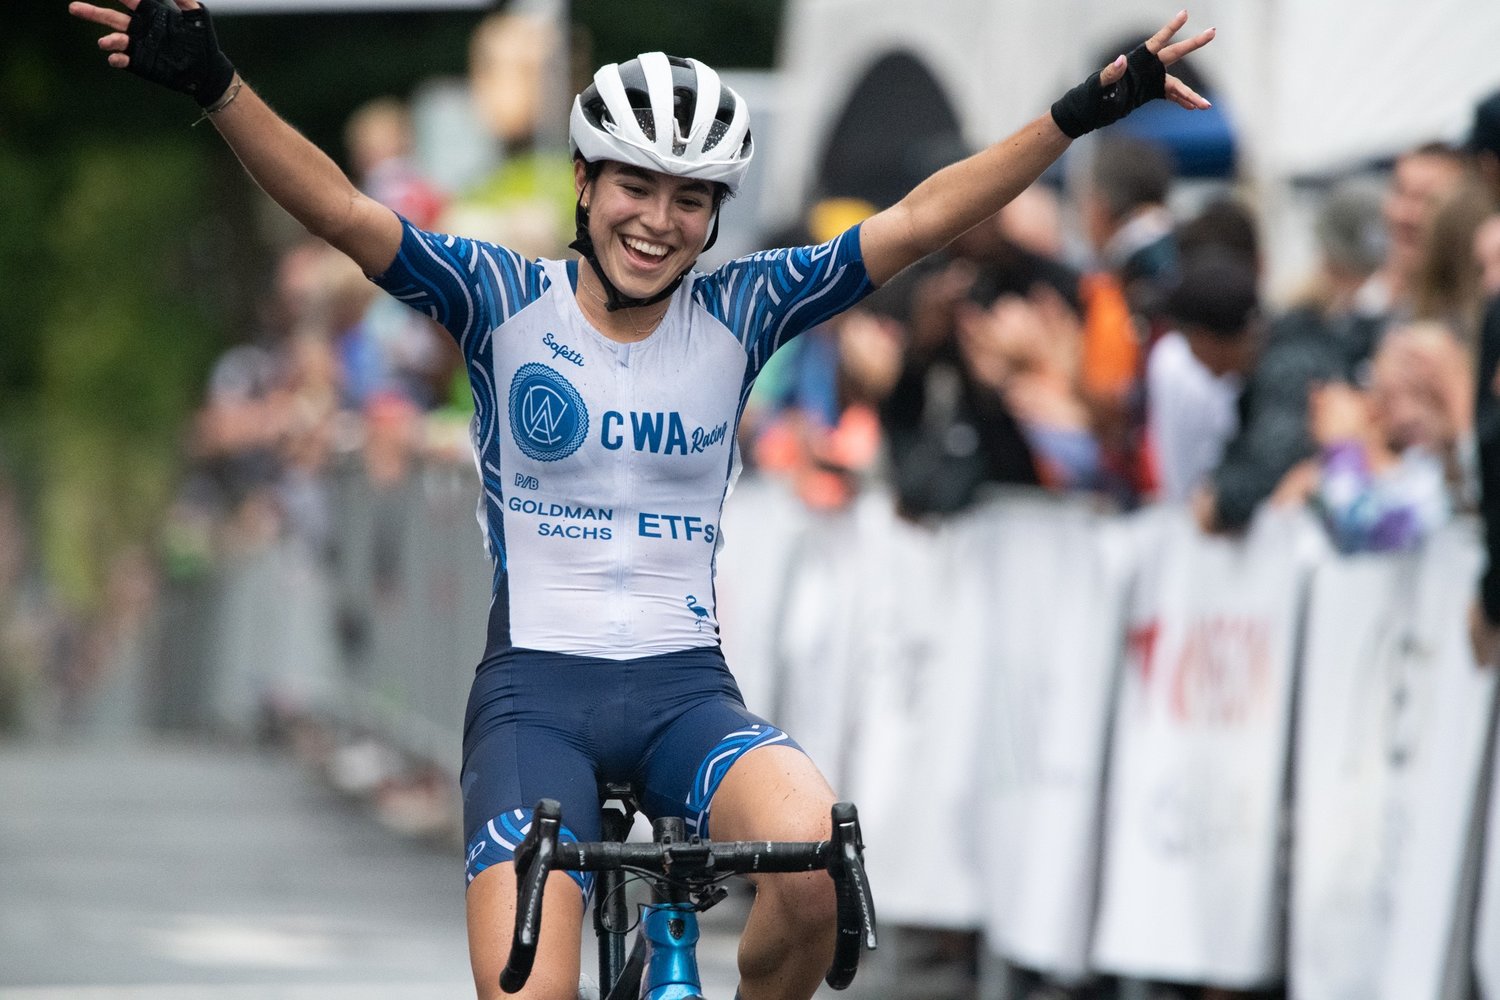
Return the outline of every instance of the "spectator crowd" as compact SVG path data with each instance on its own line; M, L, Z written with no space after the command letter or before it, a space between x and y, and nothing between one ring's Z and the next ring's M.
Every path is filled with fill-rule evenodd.
M1500 100L1480 107L1472 140L1465 146L1430 143L1400 153L1391 164L1329 183L1316 219L1317 265L1282 302L1265 294L1265 253L1254 213L1229 181L1179 212L1171 153L1133 138L1100 141L1083 191L1074 198L1044 182L950 247L939 262L901 275L864 304L793 347L762 383L747 431L761 466L793 476L811 504L841 503L866 474L889 475L903 512L917 518L961 510L988 484L1094 493L1123 510L1154 501L1190 505L1205 532L1239 532L1263 504L1309 505L1342 552L1387 551L1416 546L1437 524L1478 504L1475 426L1490 408L1500 318L1493 256L1500 241L1500 190L1492 181L1497 149L1485 147ZM867 206L819 204L809 215L812 239L826 238Z
M1500 92L1480 104L1464 144L1425 143L1325 185L1312 231L1317 262L1289 294L1267 295L1268 248L1252 204L1231 178L1183 191L1171 151L1134 138L1102 137L1071 185L1045 179L946 249L782 350L757 382L740 433L747 468L786 479L809 507L838 510L876 480L889 485L902 515L917 520L955 515L996 486L1088 494L1117 510L1161 502L1189 506L1204 532L1240 533L1264 505L1309 507L1342 553L1409 550L1457 513L1477 512L1486 492L1481 457L1500 384ZM472 409L456 348L438 326L379 293L351 263L324 244L301 240L282 248L251 337L218 359L191 432L189 468L163 535L168 571L184 572L292 535L320 552L330 539L330 465L354 458L375 490L401 483L415 462L471 463L467 428ZM536 112L475 98L505 156L498 170L468 191L447 191L417 168L408 108L388 98L359 109L348 124L345 160L362 189L422 226L496 241L548 257L565 255L573 209L568 162L535 147ZM497 15L475 36L476 81L498 74L505 93L525 92L504 69L547 47L525 15ZM836 193L808 207L797 229L768 241L824 242L882 207ZM1486 585L1483 612L1500 622L1500 584ZM0 557L0 582L14 569ZM0 531L9 507L0 493Z
M1046 178L946 249L779 353L757 383L741 432L746 466L789 479L805 502L820 509L845 506L872 477L891 483L902 514L919 519L956 513L994 485L1090 494L1120 510L1157 502L1190 505L1205 532L1241 532L1263 504L1310 506L1343 552L1407 549L1456 512L1475 510L1480 497L1476 426L1494 411L1492 382L1500 350L1500 95L1479 105L1466 144L1426 143L1326 184L1312 229L1317 262L1289 294L1267 295L1268 254L1253 207L1231 178L1181 185L1171 150L1137 138L1106 136L1085 152L1091 163L1067 186ZM333 250L310 241L283 249L253 339L226 352L214 369L192 439L193 466L168 534L188 560L199 546L235 548L284 531L322 541L330 515L320 476L333 455L359 453L373 482L398 482L412 457L429 452L467 461L466 423L472 407L448 336L381 294ZM535 83L551 43L545 24L525 15L496 15L474 34L473 107L502 153L498 168L463 191L444 191L417 168L407 107L393 98L374 101L350 117L344 158L363 189L422 226L494 240L538 255L565 256L573 205L566 160L537 145L545 115ZM797 227L765 243L823 242L882 206L838 194L811 204Z

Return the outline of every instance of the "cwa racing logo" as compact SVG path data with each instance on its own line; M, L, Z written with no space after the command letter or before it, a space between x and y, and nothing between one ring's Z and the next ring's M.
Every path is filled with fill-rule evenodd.
M512 434L517 445L526 456L539 461L556 461L571 455L581 446L588 434L588 413L582 397L570 382L552 368L539 363L528 363L519 368L512 380L509 395L509 411Z

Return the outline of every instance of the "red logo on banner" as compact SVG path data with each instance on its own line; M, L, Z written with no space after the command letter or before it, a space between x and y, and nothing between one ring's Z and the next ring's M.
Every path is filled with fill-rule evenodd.
M1156 645L1160 630L1159 620L1154 619L1130 626L1126 639L1128 655L1136 668L1144 685L1150 685Z
M1216 724L1236 724L1258 714L1267 705L1270 676L1270 626L1264 619L1215 616L1196 620L1191 624L1171 677L1168 695L1171 715L1180 721Z

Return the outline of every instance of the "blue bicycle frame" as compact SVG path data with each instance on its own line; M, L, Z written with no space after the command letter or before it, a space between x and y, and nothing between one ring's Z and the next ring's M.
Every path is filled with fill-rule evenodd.
M686 897L660 884L654 885L652 901L641 905L634 952L626 958L622 928L628 909L623 892L625 875L618 871L600 872L596 885L595 928L600 946L600 971L604 983L613 985L608 1000L693 1000L703 995L696 951L700 938L697 906ZM623 843L630 828L629 801L623 789L615 788L613 798L625 806L605 805L604 832L606 839ZM664 819L653 826L655 836L681 840L684 835L680 819Z
M696 911L692 904L676 903L643 904L640 930L646 949L645 969L641 991L641 1000L689 1000L703 996L695 949L700 937Z

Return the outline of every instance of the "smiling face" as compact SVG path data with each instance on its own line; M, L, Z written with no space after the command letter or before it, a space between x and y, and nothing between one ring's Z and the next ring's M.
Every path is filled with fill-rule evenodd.
M649 298L690 267L702 251L713 218L715 189L709 182L650 171L610 161L605 163L597 177L589 181L583 161L575 161L575 185L589 214L589 231L599 263L623 297Z

